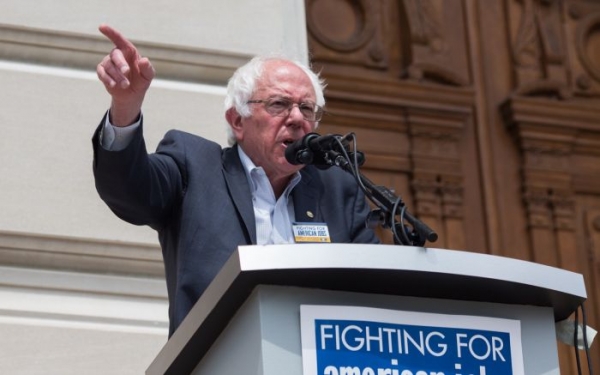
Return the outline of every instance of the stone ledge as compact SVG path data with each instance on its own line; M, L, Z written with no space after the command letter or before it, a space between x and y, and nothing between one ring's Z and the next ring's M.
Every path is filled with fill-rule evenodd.
M98 63L114 46L102 36L93 36L81 34L31 28L13 25L0 24L0 59L46 65L95 71ZM189 82L225 85L235 70L249 60L252 56L227 52L138 41L133 41L142 55L150 58L157 72L157 78Z
M102 274L118 274L132 276L147 276L164 278L164 270L161 251L159 247L154 245L103 240L87 239L14 232L0 231L0 265L6 265L42 269L69 270Z
M22 291L29 290L43 290L64 293L82 293L86 295L95 295L116 296L152 300L166 300L167 296L166 283L163 278L158 278L111 275L105 275L79 272L52 270L46 270L18 267L0 266L0 288L17 288Z

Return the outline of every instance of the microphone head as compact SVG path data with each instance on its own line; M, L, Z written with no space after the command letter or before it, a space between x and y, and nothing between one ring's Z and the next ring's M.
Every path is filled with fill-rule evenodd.
M307 149L296 149L293 147L288 146L285 151L285 157L288 162L293 165L307 164L311 164L313 160L313 152Z
M286 159L290 164L294 165L307 164L311 164L313 161L314 152L309 148L309 143L311 140L319 137L319 134L315 133L307 133L304 137L300 139L295 141L287 146L284 154Z
M337 134L329 134L321 136L319 133L308 133L301 139L295 141L287 146L285 152L285 157L288 162L293 165L309 164L314 165L320 169L326 169L334 165L333 158L329 154L333 152L337 154L341 151L339 148L348 149L348 140Z

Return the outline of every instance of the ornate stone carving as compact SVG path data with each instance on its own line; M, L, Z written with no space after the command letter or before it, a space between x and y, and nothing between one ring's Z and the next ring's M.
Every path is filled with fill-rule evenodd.
M528 218L528 224L530 228L547 229L554 231L574 231L575 207L572 191L562 191L558 192L544 187L526 187L523 196Z
M307 18L309 29L313 36L321 43L337 51L342 52L353 51L363 46L373 37L375 30L373 7L373 2L355 1L347 1L325 2L312 0L307 3L311 16ZM343 22L336 22L336 20L343 20Z
M513 10L512 15L518 14L519 19L518 26L514 33L512 48L514 67L517 79L515 93L530 96L550 96L569 100L573 95L590 96L600 96L600 5L597 1L553 0L512 0Z
M595 217L594 217L592 221L592 226L595 231L600 232L600 215Z
M587 261L595 267L600 273L600 209L593 207L584 210L586 243L586 251Z
M563 31L561 23L561 9L559 1L545 0L514 0L522 5L519 24L512 46L517 82L516 93L523 95L557 96L565 99L571 96L567 80L567 69L565 65L565 53Z
M514 42L513 53L515 62L518 66L535 70L535 73L539 73L541 62L541 53L538 38L537 27L533 7L534 5L532 0L524 0L523 11L517 35Z
M440 201L440 185L437 176L433 175L427 176L419 176L413 179L411 185L414 197L416 210L415 211L415 215L419 217L424 217L431 216L439 218L442 216Z
M568 231L574 231L575 225L575 210L574 193L567 191L563 192L553 192L550 200L553 210L554 226L555 230Z
M462 178L457 179L450 179L442 180L441 185L442 207L442 213L444 218L448 218L463 219L463 204L464 186L463 188Z
M369 0L306 0L307 19L310 42L314 60L331 62L344 66L361 66L389 72L391 79L408 78L416 80L426 80L453 86L468 86L470 82L465 33L464 27L455 27L463 24L464 12L462 1L430 0L407 0L399 1Z
M381 1L363 0L352 1L348 0L306 0L307 23L309 35L325 48L313 48L314 57L319 60L337 61L343 55L345 64L359 64L371 67L382 68L387 66L387 55L383 48L384 43L382 29L383 23L382 16Z
M442 35L442 21L440 4L430 0L404 0L405 8L410 24L410 29L412 41L417 44L428 46L435 51L441 51L443 47L444 41Z
M553 227L552 216L550 206L550 198L547 189L539 188L526 188L524 192L523 197L527 213L528 224L530 228L545 229L549 229Z
M522 154L523 201L527 211L529 228L547 228L554 231L559 230L573 231L574 225L574 200L573 171L572 158L576 148L578 131L566 125L560 126L552 115L546 112L539 112L544 108L536 106L541 99L515 99L505 104L503 110L510 129L515 137Z
M406 73L410 78L420 80L427 79L440 83L466 87L470 81L467 65L465 44L456 45L458 35L462 36L464 42L464 30L457 28L450 28L450 19L452 24L462 24L462 22L450 17L463 17L455 11L462 10L462 5L458 2L451 2L440 0L403 0L404 7L400 6L401 18L408 24L404 27L410 34L410 46L405 46L407 66L405 67ZM453 53L449 52L454 49Z
M594 88L597 93L600 80L600 12L596 12L581 19L578 23L576 28L575 43L577 55L585 72L580 72L575 79L577 88L585 92L592 92Z
M410 156L413 168L413 178L411 184L417 208L417 215L438 217L443 220L449 218L463 218L463 182L462 167L460 157L460 142L463 129L463 119L457 119L441 121L434 116L416 111L412 111L408 116L411 139L411 149Z

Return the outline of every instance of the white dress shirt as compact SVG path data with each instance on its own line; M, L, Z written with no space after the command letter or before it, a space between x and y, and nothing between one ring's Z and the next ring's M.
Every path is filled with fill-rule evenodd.
M245 153L240 146L238 147L239 155L247 175L252 195L254 212L256 223L257 244L261 245L268 244L294 243L292 225L295 215L293 202L290 198L290 193L300 180L302 175L298 172L294 175L282 194L277 200L276 198L273 189L262 167L256 167L249 157Z

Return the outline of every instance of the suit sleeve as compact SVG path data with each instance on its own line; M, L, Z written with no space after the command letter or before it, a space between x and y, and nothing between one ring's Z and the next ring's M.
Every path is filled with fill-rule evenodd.
M179 203L184 192L185 181L184 148L182 142L178 142L175 132L169 132L161 142L156 153L148 155L143 136L143 124L137 129L131 142L125 149L118 151L107 151L99 145L100 130L104 119L93 137L94 156L93 169L95 180L96 188L101 198L117 216L126 221L138 225L148 225L158 230L163 226Z
M363 192L359 187L358 184L355 184L357 190L353 197L355 197L354 204L354 213L353 217L351 238L353 243L380 243L380 239L376 235L374 231L366 225L367 219L371 211L366 198Z

